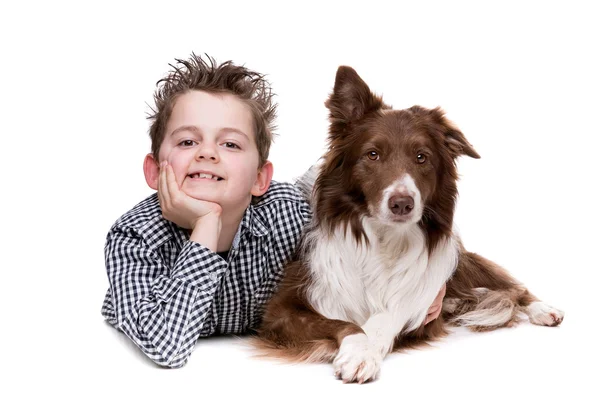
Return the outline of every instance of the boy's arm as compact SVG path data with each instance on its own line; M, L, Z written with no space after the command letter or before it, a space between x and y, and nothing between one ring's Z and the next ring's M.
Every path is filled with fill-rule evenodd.
M163 262L160 256L154 251L134 232L127 229L113 228L109 233L105 249L106 264L110 287L111 297L104 302L103 313L109 322L121 330L149 357L158 364L170 367L178 367L184 365L192 350L197 339L205 328L213 300L222 275L228 266L222 258L199 243L188 241L181 250L171 271Z

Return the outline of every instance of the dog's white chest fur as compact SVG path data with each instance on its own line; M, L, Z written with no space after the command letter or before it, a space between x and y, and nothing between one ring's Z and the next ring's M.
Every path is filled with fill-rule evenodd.
M307 293L309 302L319 313L328 318L349 321L362 326L371 316L383 312L399 313L404 332L416 329L426 317L427 311L443 284L452 274L457 264L458 249L453 236L442 240L430 254L427 245L424 234L417 225L408 226L401 230L388 226L379 226L366 218L362 223L370 243L357 243L353 236L340 228L330 236L317 229L309 234L313 244L309 259L312 281Z

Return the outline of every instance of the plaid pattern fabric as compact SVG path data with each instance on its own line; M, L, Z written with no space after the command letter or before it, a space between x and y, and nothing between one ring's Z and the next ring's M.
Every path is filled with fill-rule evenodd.
M229 253L227 261L198 243L189 241L188 232L162 217L157 194L150 196L118 219L108 233L105 248L105 261L110 285L102 307L102 314L108 322L125 333L147 355L158 364L170 367L179 367L185 364L198 338L218 334L239 334L259 324L264 305L274 292L283 275L283 265L291 258L303 228L311 216L309 205L293 184L272 182L268 192L247 208Z

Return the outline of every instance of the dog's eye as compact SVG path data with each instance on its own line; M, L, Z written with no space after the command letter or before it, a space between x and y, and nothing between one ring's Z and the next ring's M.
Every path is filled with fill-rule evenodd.
M370 151L367 155L369 159L374 161L379 160L380 156L379 155L376 151Z
M417 155L416 159L417 163L422 164L427 160L427 156L424 154L421 153Z

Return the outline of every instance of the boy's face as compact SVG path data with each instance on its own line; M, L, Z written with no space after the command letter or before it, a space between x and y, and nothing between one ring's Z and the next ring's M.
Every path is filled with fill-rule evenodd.
M182 191L191 197L219 204L225 210L229 210L247 207L253 195L261 195L265 192L257 188L257 180L259 173L259 156L256 144L252 113L242 101L232 94L214 94L201 91L190 91L180 96L176 101L166 127L164 138L159 151L159 163L166 159L172 167L177 181Z

